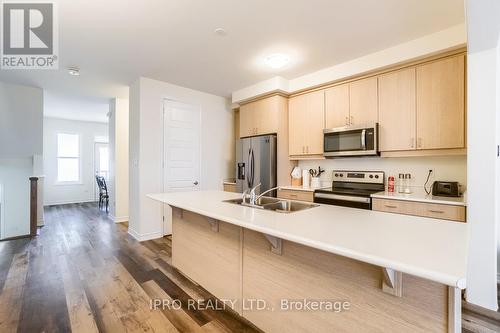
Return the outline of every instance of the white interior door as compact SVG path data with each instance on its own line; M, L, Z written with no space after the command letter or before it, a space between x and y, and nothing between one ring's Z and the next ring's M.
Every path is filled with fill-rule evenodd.
M200 109L195 106L170 100L164 100L164 126L163 145L164 149L163 164L163 191L168 192L189 191L198 190L200 187L200 154L201 124L201 116ZM164 235L171 234L172 230L171 223L171 211L169 206L165 205L164 209L163 228Z

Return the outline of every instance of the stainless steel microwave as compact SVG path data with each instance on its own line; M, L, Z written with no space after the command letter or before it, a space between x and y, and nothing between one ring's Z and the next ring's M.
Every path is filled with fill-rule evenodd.
M368 156L374 156L379 155L378 146L378 123L362 126L348 126L324 130L324 156L328 157Z

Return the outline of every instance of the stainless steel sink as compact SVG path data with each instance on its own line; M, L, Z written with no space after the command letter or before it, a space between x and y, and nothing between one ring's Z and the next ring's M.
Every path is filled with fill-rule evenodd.
M255 206L247 202L243 202L242 198L226 200L224 202L260 209L270 210L281 213L289 213L303 210L315 207L320 205L301 202L286 200L279 199L270 197L262 197L257 200Z
M319 206L318 204L313 204L301 202L285 200L283 200L278 202L262 206L267 210L272 210L276 212L283 213L290 213L303 210L308 209Z

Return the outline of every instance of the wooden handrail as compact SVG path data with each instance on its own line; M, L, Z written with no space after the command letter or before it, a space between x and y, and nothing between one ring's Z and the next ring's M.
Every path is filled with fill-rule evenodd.
M38 200L37 196L38 190L38 177L31 177L29 178L30 182L30 236L34 238L37 234L37 218Z

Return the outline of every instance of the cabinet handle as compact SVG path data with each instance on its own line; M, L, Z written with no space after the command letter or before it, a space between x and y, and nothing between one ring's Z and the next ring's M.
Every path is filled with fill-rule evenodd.
M412 137L410 140L410 146L411 148L415 148L415 138Z
M345 125L349 125L349 118L347 115L345 118Z
M353 116L350 116L350 124L353 125L354 124L354 120Z
M429 212L434 213L440 213L438 214L446 213L444 211L440 210L428 210Z
M422 148L422 138L418 138L417 146L418 148Z
M295 194L290 194L290 197L296 198L299 197Z
M384 205L385 207L395 209L399 207L392 205L386 205L388 204Z

